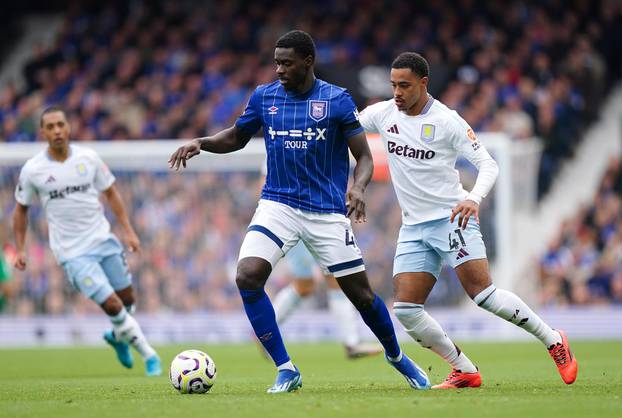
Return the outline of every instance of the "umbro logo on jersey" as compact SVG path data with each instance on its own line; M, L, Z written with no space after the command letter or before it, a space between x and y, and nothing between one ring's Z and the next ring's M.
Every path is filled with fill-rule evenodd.
M268 109L269 112L268 113L269 115L273 115L277 114L278 108L279 107L273 106Z
M394 124L394 125L390 127L387 131L387 132L397 134L399 134L399 130L397 124Z
M45 184L49 184L55 182L56 180L53 175L50 175L46 181Z
M456 260L458 260L464 257L469 255L469 254L464 248L460 248L457 255Z

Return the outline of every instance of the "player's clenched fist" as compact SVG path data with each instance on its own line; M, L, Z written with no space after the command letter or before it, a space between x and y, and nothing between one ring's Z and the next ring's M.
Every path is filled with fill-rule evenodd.
M14 263L15 268L16 268L21 271L25 270L27 262L27 258L25 253L23 252L18 252L16 255Z
M178 148L171 156L168 161L170 168L174 168L177 172L182 164L185 169L186 165L186 161L194 156L200 154L201 148L199 141L195 139L188 143Z

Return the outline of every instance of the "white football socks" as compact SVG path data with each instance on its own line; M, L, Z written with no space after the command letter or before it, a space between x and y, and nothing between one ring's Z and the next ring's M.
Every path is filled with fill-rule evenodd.
M144 359L146 359L156 354L155 350L151 347L143 333L138 323L133 316L128 313L124 307L116 316L109 316L112 323L115 337L118 341L123 341L128 343L134 347Z
M328 289L328 305L331 312L337 322L339 338L342 343L349 347L357 345L360 341L358 330L358 312L343 292L339 289ZM290 284L277 293L273 303L277 323L281 324L285 322L304 298L300 296L292 284Z
M283 323L292 314L294 310L300 303L302 299L292 284L290 284L278 292L278 293L274 299L273 306L275 311L276 321L279 324Z
M457 369L465 373L474 373L478 370L470 360L451 340L444 331L438 322L425 311L424 305L404 302L395 302L393 308L395 315L402 324L409 335L422 346L431 350L447 361L451 365L453 369Z
M340 341L347 347L353 347L360 343L358 328L358 323L359 313L346 296L340 289L328 289L328 303L329 309L333 316L337 324Z
M474 302L480 307L522 328L533 335L546 345L547 348L561 341L561 337L558 332L554 331L517 296L513 293L502 289L497 289L493 284L485 289L473 298Z
M285 363L281 364L282 365L277 366L277 370L281 371L282 370L289 370L294 371L296 370L295 367L291 361L291 360Z

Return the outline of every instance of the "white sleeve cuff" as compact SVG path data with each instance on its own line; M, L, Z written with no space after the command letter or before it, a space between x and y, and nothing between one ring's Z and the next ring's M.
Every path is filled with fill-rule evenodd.
M480 205L483 198L480 196L472 192L467 195L466 200L470 200L473 201L479 205Z

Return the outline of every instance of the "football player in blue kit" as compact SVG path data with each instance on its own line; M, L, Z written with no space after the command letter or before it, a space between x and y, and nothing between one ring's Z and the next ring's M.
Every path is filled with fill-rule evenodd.
M291 392L302 386L301 374L288 355L277 324L273 306L263 288L274 266L298 241L303 241L323 269L330 272L383 346L387 361L404 376L411 387L418 389L429 389L430 383L426 373L401 351L388 310L383 302L370 288L362 257L351 228L350 215L357 222L365 222L364 191L372 176L373 168L371 153L352 98L345 89L317 79L314 74L315 46L310 34L297 30L286 33L276 41L274 56L278 81L256 87L244 112L233 126L208 137L198 138L177 149L169 158L169 166L177 170L186 166L187 160L199 154L201 150L214 153L227 153L242 149L262 127L267 156L267 175L259 203L240 250L236 280L246 313L257 337L273 360L278 370L275 384L268 389L269 393ZM349 171L349 150L356 160L352 186L347 190Z

